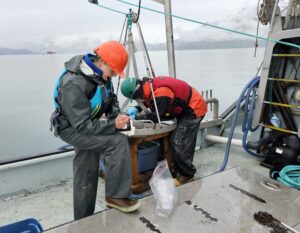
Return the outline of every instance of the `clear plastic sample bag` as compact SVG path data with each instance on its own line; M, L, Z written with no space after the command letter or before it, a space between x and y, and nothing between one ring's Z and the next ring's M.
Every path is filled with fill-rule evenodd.
M177 201L177 194L173 179L169 170L168 165L166 160L162 160L164 161L159 162L153 173L152 177L149 182L152 191L155 199L156 201L156 207L155 214L166 217L170 215L172 212Z

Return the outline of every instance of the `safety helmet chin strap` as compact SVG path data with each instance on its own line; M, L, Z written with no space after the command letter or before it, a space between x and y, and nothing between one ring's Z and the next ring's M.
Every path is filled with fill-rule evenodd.
M143 83L138 81L136 85L134 90L133 99L142 99L143 97Z
M134 88L134 93L138 90L140 90L138 89L142 86L138 83L137 82L135 89Z
M91 58L95 58L95 55L91 54L86 54L83 58L84 62L93 70L95 74L99 75L101 78L103 74L103 72L100 68L95 65L91 59Z

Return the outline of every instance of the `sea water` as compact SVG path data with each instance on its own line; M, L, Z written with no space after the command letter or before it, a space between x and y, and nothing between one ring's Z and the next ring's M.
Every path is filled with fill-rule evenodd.
M32 155L50 152L66 144L57 138L49 131L50 117L54 107L53 102L53 91L56 80L62 72L64 62L75 55L71 54L54 54L50 55L10 55L0 56L0 147L0 161L10 160ZM220 108L219 112L221 113L236 100L246 83L254 77L263 58L264 52L263 48L259 49L255 58L253 48L248 48L244 49L191 50L176 51L176 68L177 78L185 80L193 87L200 91L213 89L213 97L218 98L220 102ZM156 75L168 75L167 54L165 51L151 51L150 54L151 61ZM142 53L138 52L136 55L140 77L147 76ZM118 96L121 103L126 99L119 93ZM115 91L117 88L117 77L114 80Z

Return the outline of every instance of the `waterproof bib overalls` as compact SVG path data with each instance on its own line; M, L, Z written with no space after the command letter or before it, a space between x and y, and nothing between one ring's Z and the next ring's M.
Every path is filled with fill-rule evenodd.
M164 76L154 77L152 81L154 92L154 94L158 104L165 98L171 99L168 113L177 118L177 128L171 133L170 140L170 146L173 162L174 170L183 176L189 177L193 177L196 172L196 170L193 164L194 153L199 126L203 118L207 111L207 107L205 101L197 90L191 87L184 81L170 77ZM152 101L152 97L149 84L145 83L143 87L144 98L146 98L146 102ZM165 101L166 104L169 101Z
M94 214L97 190L99 170L99 159L104 160L105 168L105 196L112 198L126 198L132 194L130 188L132 173L128 141L127 137L116 130L115 123L115 119L118 115L120 111L117 99L113 92L112 84L110 80L106 82L102 80L100 75L95 75L92 68L85 61L85 56L75 56L65 64L66 70L58 82L57 88L57 92L54 96L56 107L55 115L52 120L58 136L67 143L74 146L75 152L75 156L73 162L73 186L74 216L75 220ZM104 113L106 118L101 118Z

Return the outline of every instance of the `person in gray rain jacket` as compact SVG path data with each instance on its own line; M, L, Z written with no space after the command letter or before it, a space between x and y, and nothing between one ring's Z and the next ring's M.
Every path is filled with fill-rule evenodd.
M104 159L105 167L105 194L106 206L116 208L124 212L131 212L137 210L140 205L138 201L130 199L131 191L130 187L132 174L130 154L127 136L121 134L118 130L123 128L129 120L128 115L121 115L118 101L116 96L113 92L112 77L117 75L124 77L123 71L126 66L128 59L127 51L123 45L115 41L109 41L102 44L95 49L93 54L75 56L65 63L65 70L57 81L54 93L55 110L51 118L52 128L54 128L54 133L58 136L65 142L73 146L75 150L75 156L73 162L73 189L74 219L76 220L94 214L97 191L99 168L99 158Z

